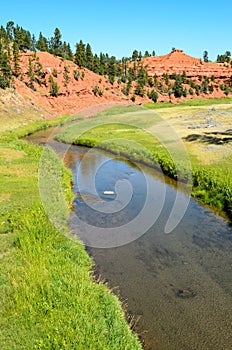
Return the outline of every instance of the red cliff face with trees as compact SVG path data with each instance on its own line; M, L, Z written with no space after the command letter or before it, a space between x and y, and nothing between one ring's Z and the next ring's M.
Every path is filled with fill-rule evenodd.
M174 49L169 54L155 57L155 51L151 54L147 51L143 55L135 49L131 57L125 57L121 59L102 53L98 55L93 53L90 44L84 44L82 40L77 43L73 54L69 43L61 40L62 36L60 30L56 28L52 37L47 40L40 31L38 40L30 33L12 22L8 22L5 29L2 25L0 31L0 89L13 89L31 103L45 108L49 113L75 113L84 107L95 104L104 103L111 101L129 103L143 103L149 101L169 101L174 103L187 98L206 97L204 98L229 96L232 92L232 65L229 50L223 55L218 55L217 62L209 62L207 50L203 55L203 60L186 55L182 50Z

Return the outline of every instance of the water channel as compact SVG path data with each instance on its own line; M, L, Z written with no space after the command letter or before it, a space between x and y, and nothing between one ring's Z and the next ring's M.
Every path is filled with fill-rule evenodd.
M88 148L72 146L65 153L64 162L73 172L75 198L74 203L74 212L71 216L70 223L72 230L78 232L78 225L84 229L80 233L80 238L86 243L88 252L93 258L96 265L96 272L121 299L134 328L143 341L144 349L165 350L232 350L232 230L230 225L222 218L192 199L182 220L170 234L166 234L164 229L176 197L175 183L164 177L155 170L144 167L140 169L127 161L116 159L107 153L96 150L91 152ZM157 219L145 233L137 236L130 232L128 242L121 240L110 248L100 247L91 240L100 227L106 234L113 227L115 236L122 226L131 229L130 222L141 213L147 199L147 180L152 182L151 200L158 209L164 192L165 197ZM32 135L29 139L34 142L44 143L48 135L48 130ZM122 186L121 197L117 195L118 183ZM85 223L94 229L90 232L86 232L86 226L80 223ZM57 143L55 147L58 151L63 145ZM91 244L87 246L90 238ZM155 215L151 211L150 216Z

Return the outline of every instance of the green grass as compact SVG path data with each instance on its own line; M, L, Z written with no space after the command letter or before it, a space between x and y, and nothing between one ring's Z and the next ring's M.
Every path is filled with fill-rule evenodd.
M169 102L157 103L147 102L149 103L144 104L144 107L146 107L150 109L169 108L172 107L191 106L203 106L219 104L231 104L232 102L232 97L226 97L222 98L210 98L206 99L202 98L191 99L175 104Z
M223 211L232 219L232 155L227 156L211 164L205 164L201 162L192 154L186 150L184 141L176 134L174 129L162 118L156 113L138 107L132 111L125 112L125 106L120 114L120 108L115 109L112 109L98 115L98 117L87 122L83 121L79 122L56 136L57 139L64 142L91 147L95 147L109 151L120 156L125 156L132 161L137 161L153 167L160 167L165 174L172 178L179 179L183 181L192 180L192 195L203 203ZM203 153L202 158L207 157Z
M66 224L69 213L69 205L72 200L71 184L71 174L62 164L58 157L50 149L43 152L42 148L18 139L18 137L48 126L38 122L0 134L0 255L0 289L1 299L0 322L0 347L5 350L20 349L100 349L129 349L142 349L137 337L131 330L125 320L125 316L118 298L112 294L104 284L94 282L93 273L93 263L86 252L83 245L73 237L71 238ZM49 190L49 198L44 207L42 203L38 188L38 169L40 173L40 190L44 193ZM56 226L52 225L49 218L56 221ZM39 165L42 157L43 167Z

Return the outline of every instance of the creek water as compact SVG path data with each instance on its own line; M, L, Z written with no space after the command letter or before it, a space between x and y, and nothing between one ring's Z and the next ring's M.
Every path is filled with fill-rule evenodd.
M165 226L177 195L175 183L161 176L159 172L145 167L140 169L132 164L97 150L90 151L88 148L71 146L65 153L64 162L73 172L75 197L74 204L74 212L71 217L70 223L72 230L78 233L78 225L84 224L79 236L87 245L87 249L96 264L96 272L120 298L125 308L132 326L142 339L144 349L165 350L213 350L232 350L232 230L230 225L222 218L192 199L183 218L171 233L165 234ZM138 217L143 210L148 194L157 208L162 205L159 214L153 224L140 235L134 235L130 232L129 239L124 242L122 237L119 242L112 237L112 242L117 242L114 247L102 248L98 240L94 240L94 233L100 228L107 234L115 236L122 226L131 230L130 224L134 217ZM29 139L34 142L45 142L48 131L33 134ZM121 196L117 197L117 183L122 184ZM152 193L148 193L147 180L152 182ZM59 154L63 146L53 143ZM86 230L85 222L92 228L91 234ZM166 196L162 203L162 193ZM111 191L109 196L104 191ZM117 229L110 233L112 227ZM92 242L88 248L88 240ZM130 198L124 204L125 199ZM150 216L155 214L151 211Z

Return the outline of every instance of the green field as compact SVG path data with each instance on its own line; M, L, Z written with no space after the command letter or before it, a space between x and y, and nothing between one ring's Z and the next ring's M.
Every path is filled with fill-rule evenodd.
M65 169L60 160L53 152L48 150L43 152L42 147L30 144L18 138L38 129L46 128L49 123L36 120L24 123L21 128L22 120L7 118L2 121L3 125L0 136L0 210L0 288L1 300L0 323L0 347L5 350L20 349L94 349L123 349L142 349L137 336L131 330L126 321L122 306L117 297L113 295L103 283L95 282L93 276L93 263L87 254L82 244L70 236L66 223L69 213L69 208L73 198L70 184L72 179L69 171ZM46 183L40 183L40 191L43 186L50 193L51 201L49 205L52 212L56 215L55 219L58 224L55 228L50 222L41 201L38 186L38 171L43 171L46 179ZM42 169L39 163L42 156L44 160Z
M81 121L73 125L62 132L56 138L63 142L100 148L114 153L120 156L125 156L132 161L137 161L153 167L158 167L169 177L188 183L192 188L191 195L203 203L212 207L220 212L224 212L228 217L232 218L232 185L231 180L232 176L232 111L231 100L220 99L216 104L215 100L197 101L180 105L157 108L154 111L141 106L117 107L98 114L95 118L91 118L87 121Z

